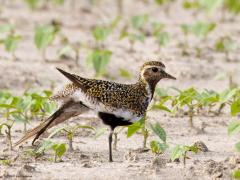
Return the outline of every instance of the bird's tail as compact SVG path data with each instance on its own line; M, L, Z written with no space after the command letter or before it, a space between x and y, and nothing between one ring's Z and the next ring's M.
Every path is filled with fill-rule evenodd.
M35 137L32 142L32 146L36 140L48 129L61 123L67 120L72 117L76 116L89 109L80 102L77 102L69 101L66 103L60 108L44 122L39 125L31 130L27 131L27 133L18 141L13 145L16 146L17 146L22 143L34 136L36 136Z

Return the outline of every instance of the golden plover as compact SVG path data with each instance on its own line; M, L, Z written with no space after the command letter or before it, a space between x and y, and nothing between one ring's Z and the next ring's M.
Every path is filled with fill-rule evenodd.
M99 118L103 121L103 123L109 126L111 130L109 136L109 161L112 162L112 136L114 129L118 126L125 126L130 125L144 117L148 106L153 96L156 85L162 78L177 79L165 72L165 65L158 61L152 61L142 64L138 81L134 84L122 84L108 81L84 78L57 68L61 73L71 81L65 88L54 96L51 97L51 100L58 100L63 101L63 105L51 116L41 124L35 128L27 132L25 136L14 145L18 145L33 136L35 136L32 145L36 141L43 132L52 127L67 120L68 119L83 113L89 110L93 110L98 113Z

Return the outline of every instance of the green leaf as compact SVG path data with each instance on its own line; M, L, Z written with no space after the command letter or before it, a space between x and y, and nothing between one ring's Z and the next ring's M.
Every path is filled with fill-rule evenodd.
M157 40L157 43L161 46L166 46L170 41L170 36L168 32L157 32L155 36Z
M94 37L96 41L102 41L106 40L106 39L109 35L111 31L112 30L106 27L102 27L98 26L94 28L93 32L92 32Z
M75 125L75 126L71 128L71 130L74 134L76 131L76 130L80 129L78 128L89 129L95 131L95 128L91 127L92 126L82 125L77 125L79 124Z
M148 21L148 15L147 14L143 14L145 15L133 16L131 19L131 23L134 29L139 29L143 27Z
M47 25L49 26L40 26L36 28L35 32L34 41L37 48L41 50L44 49L52 43L54 39L56 34L58 31L57 27L52 25Z
M52 149L52 147L55 143L52 141L48 139L45 139L41 144L41 146L37 149L36 153L41 154L45 151Z
M22 38L21 36L17 35L9 35L4 41L5 48L8 52L12 52L16 50L17 47L19 42Z
M172 112L169 108L165 106L160 103L157 103L153 105L153 108L160 110L163 110L171 113Z
M239 180L240 178L240 169L235 170L233 171L232 176L234 179L238 179Z
M240 142L239 142L235 144L235 147L238 152L240 152Z
M219 99L220 97L219 102L222 103L226 103L228 101L236 94L237 90L238 89L228 89L226 90L221 93Z
M15 106L7 104L0 104L0 108L7 108L5 109L17 108Z
M152 24L153 30L153 35L155 36L158 34L156 33L162 32L165 27L166 26L162 23L157 22L153 22Z
M191 31L191 25L185 24L181 24L180 27L184 34L184 35L188 35Z
M52 148L55 152L55 155L59 158L61 158L64 154L66 151L66 144L64 143L60 143L62 144L54 144L52 147Z
M225 8L227 8L231 13L235 14L239 14L240 12L240 1L238 0L225 0L224 2Z
M12 24L2 24L4 25L0 25L0 33L8 33L12 31L13 31L14 27Z
M165 151L168 147L169 146L165 143L161 143L157 141L152 141L151 140L150 145L152 152L157 154L165 152Z
M145 39L145 35L141 33L137 34L128 34L128 36L131 42L132 41L135 42L133 41L138 41L142 43L144 43Z
M142 118L142 119L129 126L128 125L127 137L129 138L130 137L145 126L144 125L145 118Z
M224 0L199 0L199 5L200 5L202 9L206 10L208 12L212 12L218 9L222 5Z
M238 115L240 112L240 98L236 100L231 104L231 115L234 116Z
M119 74L120 76L128 79L132 77L131 76L130 72L127 71L127 70L120 68L119 70Z
M200 6L198 1L194 1L184 0L183 3L183 7L186 9L195 9L200 7L198 6Z
M87 62L89 62L93 67L96 73L96 76L100 76L105 74L106 73L106 69L111 57L112 53L111 51L105 50L95 50L93 51L89 54L87 58Z
M58 51L58 56L61 57L65 55L68 55L76 51L74 49L71 45L67 45L65 46Z
M39 4L40 4L40 0L24 0L31 9L35 9L38 8Z
M240 121L232 121L228 126L228 134L230 135L240 132Z
M173 161L179 158L183 155L184 151L182 147L179 145L177 145L171 152L170 160L171 159Z
M161 127L159 123L157 123L154 125L150 124L150 126L154 133L165 143L166 143L166 134L165 130Z
M102 135L107 131L107 128L98 128L95 132L94 140L95 139L96 139Z
M65 1L66 0L53 0L53 2L57 5L63 5Z
M192 26L192 31L197 37L201 38L205 38L209 33L215 29L216 25L215 23L208 23L202 22L198 22L193 25Z

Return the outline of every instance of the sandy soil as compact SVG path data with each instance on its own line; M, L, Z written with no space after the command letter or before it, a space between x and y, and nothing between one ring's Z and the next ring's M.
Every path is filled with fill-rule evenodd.
M63 158L63 162L54 163L48 159L53 155L48 153L43 157L36 160L22 155L18 156L19 152L2 152L6 147L5 138L0 135L0 158L9 157L18 159L10 166L0 165L0 178L11 179L120 179L162 179L166 180L181 179L231 179L230 174L234 168L240 167L240 158L233 148L239 137L235 136L229 137L227 133L227 124L232 120L227 112L219 117L205 116L196 117L194 121L199 128L204 122L206 125L205 132L200 134L190 130L188 126L187 117L173 117L160 111L150 111L148 115L151 122L160 122L167 132L167 140L171 148L178 144L190 145L198 141L203 141L210 151L191 155L185 166L181 163L171 162L169 156L169 151L162 155L154 156L150 151L142 152L138 149L142 147L142 137L138 134L126 139L126 129L119 134L118 150L113 152L115 162L109 164L108 157L107 132L94 141L92 133L80 133L74 140L74 152L67 152ZM236 41L240 44L240 17L235 17L233 21L230 16L224 22L220 22L220 12L209 15L200 13L194 18L192 11L186 11L181 8L181 0L172 5L168 17L161 8L152 4L146 4L141 1L124 1L123 21L126 21L133 15L145 13L149 14L151 21L159 21L166 24L166 29L171 35L171 43L157 52L158 48L152 37L148 37L144 44L138 43L134 44L134 52L129 53L130 43L126 40L118 40L119 31L123 26L123 22L119 24L105 44L107 48L114 52L108 70L111 76L118 82L134 82L138 76L138 70L140 65L148 59L161 59L166 65L169 72L177 77L178 81L161 81L158 87L171 87L184 88L193 86L202 89L213 89L219 91L228 88L229 81L227 77L217 78L224 74L232 73L234 82L239 82L239 69L240 61L239 57L240 49L230 54L231 62L226 62L224 54L216 53L213 49L215 40L225 34L229 34ZM90 69L86 67L86 55L88 50L84 48L80 50L79 66L75 66L72 60L58 60L56 52L60 45L59 39L55 40L53 44L47 51L47 56L50 62L44 62L32 41L34 29L36 25L49 23L53 20L58 20L62 25L62 32L73 42L79 42L83 44L93 44L90 28L97 24L109 23L117 14L116 4L109 0L104 0L97 6L90 6L88 1L77 1L73 9L69 0L63 7L52 7L31 12L21 1L5 2L1 8L0 17L0 24L10 22L15 24L17 32L23 36L24 40L16 51L17 61L12 61L10 54L6 53L1 46L0 51L0 74L1 80L0 89L10 89L16 93L20 93L30 86L35 89L49 89L54 83L55 91L67 81L54 68L59 67L91 78L95 73ZM189 48L190 56L182 56L181 51L178 45L184 38L178 25L182 23L192 23L197 20L208 20L217 22L217 28L212 32L204 43L193 36L188 36L191 47L200 46L203 50L201 56L197 58L193 48ZM91 112L74 120L85 123L94 122L96 127L105 127ZM124 68L131 72L133 76L130 81L118 76L118 67ZM22 134L17 125L14 135L14 141L20 138ZM60 136L55 138L66 143L65 138ZM149 140L157 138L152 134Z

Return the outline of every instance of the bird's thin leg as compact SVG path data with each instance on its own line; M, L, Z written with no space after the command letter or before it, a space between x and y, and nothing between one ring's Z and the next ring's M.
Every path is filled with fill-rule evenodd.
M112 136L114 132L114 130L112 127L109 135L109 162L113 162L112 155Z

